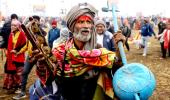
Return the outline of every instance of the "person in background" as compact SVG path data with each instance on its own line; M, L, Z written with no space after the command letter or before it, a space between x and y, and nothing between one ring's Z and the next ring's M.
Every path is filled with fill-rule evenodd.
M164 30L165 28L166 30L166 20L162 19L158 24L158 35L162 34Z
M144 19L144 23L141 27L141 34L142 38L141 36L142 40L142 45L144 46L143 55L141 56L146 56L147 54L148 45L149 39L152 35L152 33L155 37L156 39L156 35L150 24L147 19Z
M70 33L68 29L69 28L63 27L65 28L61 28L60 33L60 37L55 40L54 39L53 46L63 43L61 42L64 42L69 39L70 35Z
M97 43L101 45L103 47L111 51L115 51L115 49L113 39L113 34L108 31L107 31L106 27L106 23L102 20L98 20L95 22L95 26L97 35Z
M112 34L116 33L114 32L114 28L110 23L110 21L106 21L106 25L107 31L111 32Z
M21 31L21 25L20 27L21 23L18 20L14 19L13 21L12 19L11 26L11 32L9 36L8 42L7 53L7 62L5 68L5 77L4 82L3 89L6 89L8 93L15 93L13 92L18 93L20 91L21 87L21 82L22 78L21 74L22 74L24 68L25 54L25 50L24 52L23 48L26 44L26 38L25 33Z
M4 42L3 43L0 48L4 48L7 49L8 43L8 39L11 32L11 21L15 19L19 20L18 19L18 18L17 14L11 14L11 18L10 16L11 19L3 25L2 29L1 30L0 36L2 36Z
M128 24L127 23L123 23L122 27L120 28L122 32L122 33L126 38L125 45L128 51L130 51L130 48L128 43L128 39L131 35L131 30Z
M11 32L11 21L15 19L19 20L18 19L18 15L16 14L11 14L10 19L10 20L4 23L3 26L0 30L0 49L2 53L4 56L4 57L8 56L6 55L7 49L9 36ZM3 65L7 65L6 62L6 61L4 62L5 64Z
M55 40L60 37L60 30L61 29L57 28L57 21L55 20L53 20L51 24L52 25L52 29L49 30L48 37L48 44L50 47L51 49L53 46L53 44L54 40Z
M37 35L42 35L40 36L45 37L47 34L42 27L42 25L40 23L40 17L36 15L33 15L32 18L33 18L33 22L31 22L31 28L32 32L33 32ZM34 24L35 23L37 24Z
M164 30L161 34L158 35L158 38L160 42L161 47L162 57L159 59L165 59L166 58L166 54L168 50L168 55L170 58L170 37L169 39L170 35L170 19L168 19L166 23L165 22L166 26Z

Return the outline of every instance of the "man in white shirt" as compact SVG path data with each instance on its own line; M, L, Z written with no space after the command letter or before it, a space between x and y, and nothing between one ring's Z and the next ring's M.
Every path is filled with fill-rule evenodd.
M106 30L106 23L102 20L97 20L95 23L95 27L97 35L97 43L101 45L103 47L109 49L107 50L115 51L115 49L113 39L113 34Z

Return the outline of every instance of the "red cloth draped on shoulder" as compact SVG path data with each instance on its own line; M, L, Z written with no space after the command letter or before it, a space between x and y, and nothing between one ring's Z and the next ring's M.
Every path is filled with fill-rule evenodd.
M25 54L24 53L18 54L16 57L14 53L10 53L11 50L16 50L18 52L26 43L26 38L25 33L21 31L17 40L15 47L13 49L13 42L12 44L13 37L13 33L10 33L10 35L8 41L7 56L7 66L6 70L9 71L16 71L16 66L12 63L13 61L17 62L21 62L21 63L25 61Z

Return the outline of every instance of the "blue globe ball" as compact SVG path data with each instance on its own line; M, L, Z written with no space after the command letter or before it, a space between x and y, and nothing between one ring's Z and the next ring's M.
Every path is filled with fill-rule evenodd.
M122 67L116 71L113 77L112 84L113 82L114 91L117 96L122 100L133 100L138 99L134 97L137 97L141 100L146 100L152 95L154 90L156 86L156 83L155 78L152 72L145 66L141 64L137 63L130 63L132 64L127 64Z

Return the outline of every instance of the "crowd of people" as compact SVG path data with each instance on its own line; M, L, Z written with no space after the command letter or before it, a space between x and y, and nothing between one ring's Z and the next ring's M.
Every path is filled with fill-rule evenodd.
M2 26L0 33L1 38L0 48L6 50L6 61L4 67L4 71L5 75L3 88L7 94L18 93L18 95L14 96L13 99L18 100L26 97L26 87L29 74L34 66L36 66L36 70L37 78L34 84L30 87L29 92L30 100L37 100L41 99L54 100L113 100L113 98L118 98L114 93L112 83L112 75L116 70L122 66L122 62L121 57L119 53L119 49L117 45L120 40L125 44L127 50L130 51L130 47L128 42L130 38L137 34L141 37L133 40L134 43L137 43L140 48L143 48L143 56L147 56L149 38L153 35L159 40L161 45L162 55L161 59L166 58L166 51L170 52L170 47L169 45L170 41L169 37L170 31L170 20L168 19L162 18L158 24L154 18L155 25L159 24L158 25L159 32L157 33L154 32L154 25L151 24L149 18L137 19L120 18L120 22L119 26L121 31L114 32L114 27L111 23L112 20L108 20L102 19L97 18L97 10L91 5L87 3L83 3L74 6L68 13L65 19L63 19L63 25L59 27L58 22L54 17L49 23L51 23L50 28L51 29L45 30L44 26L41 22L41 17L36 15L30 16L26 22L22 22L26 27L29 30L30 34L33 34L36 40L34 45L32 40L25 34L29 34L21 27L21 22L16 14L11 14L11 19ZM37 47L44 49L45 55L40 51ZM133 29L138 30L138 33L132 33ZM50 63L52 66L49 67Z

